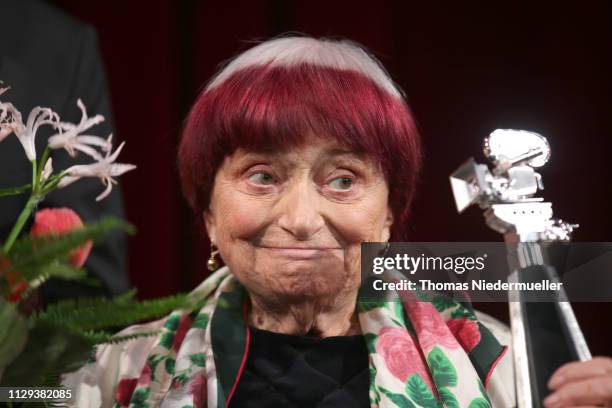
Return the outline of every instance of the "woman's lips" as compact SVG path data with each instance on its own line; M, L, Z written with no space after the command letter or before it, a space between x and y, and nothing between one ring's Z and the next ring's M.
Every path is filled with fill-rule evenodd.
M269 251L273 254L289 258L298 259L314 259L330 255L335 251L341 250L341 248L335 247L308 247L304 248L300 247L270 247L262 246L261 248L265 250Z

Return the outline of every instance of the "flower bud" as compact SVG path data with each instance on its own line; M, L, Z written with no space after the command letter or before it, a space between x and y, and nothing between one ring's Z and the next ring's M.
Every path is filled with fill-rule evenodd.
M36 237L54 235L62 235L84 226L78 214L71 209L67 208L54 208L52 209L44 209L36 213L34 223L30 231L30 237ZM72 265L76 267L82 267L84 264L92 248L93 242L90 240L80 247L71 251L69 255L69 260Z

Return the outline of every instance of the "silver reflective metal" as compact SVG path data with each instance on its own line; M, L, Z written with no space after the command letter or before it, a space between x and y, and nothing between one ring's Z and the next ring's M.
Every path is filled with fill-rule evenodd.
M524 164L535 168L543 166L550 159L550 147L546 138L537 133L522 130L502 129L497 129L484 139L483 150L486 157L496 166L513 166Z
M527 266L547 264L538 243L554 241L569 241L573 230L579 226L553 218L552 203L543 201L542 197L535 197L538 191L543 190L542 176L534 170L546 164L550 157L550 147L546 138L540 134L523 130L497 129L484 140L484 154L490 160L492 167L476 163L472 157L462 164L450 177L450 181L458 213L475 203L483 210L487 226L504 235L505 241L512 244L513 249L509 255L509 262L512 272L508 280L518 280L519 271ZM530 374L526 330L526 310L517 293L509 293L510 316L518 407L533 407L535 402L532 393L534 381ZM591 359L589 350L563 289L555 299L560 319L569 332L569 340L573 345L580 360ZM554 270L548 274L551 280L559 280Z
M478 204L485 212L487 223L491 228L503 234L512 233L519 236L519 242L556 239L567 240L571 239L571 232L578 226L552 218L551 203L545 203L541 197L534 197L537 192L544 189L541 175L534 170L546 163L550 157L550 147L546 138L540 134L521 130L497 129L484 139L484 153L493 165L491 169L485 164L479 164L471 157L450 175L451 186L458 211L462 212L472 204Z

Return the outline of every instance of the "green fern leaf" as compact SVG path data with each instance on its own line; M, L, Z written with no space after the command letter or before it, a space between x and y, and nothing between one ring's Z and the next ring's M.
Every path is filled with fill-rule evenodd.
M79 299L61 302L55 305L50 305L46 311L40 312L31 316L30 320L35 322L41 320L53 322L83 331L90 330L96 330L119 327L150 319L164 316L176 309L182 308L186 300L186 295L181 294L153 300L140 301L132 300L133 292L113 299L100 298L83 300Z

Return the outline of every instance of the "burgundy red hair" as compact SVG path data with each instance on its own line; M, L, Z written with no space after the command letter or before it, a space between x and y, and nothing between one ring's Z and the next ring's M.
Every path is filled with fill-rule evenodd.
M382 86L379 80L356 70L300 62L295 64L282 64L264 63L241 67L206 89L197 99L187 118L179 150L178 160L182 186L185 197L200 219L203 211L208 208L216 173L226 156L230 155L239 147L258 151L299 146L313 135L332 138L359 153L365 153L380 163L389 185L389 203L394 216L394 223L391 230L391 240L398 241L407 239L409 209L414 196L421 165L421 149L420 140L411 112L399 92L394 95Z

